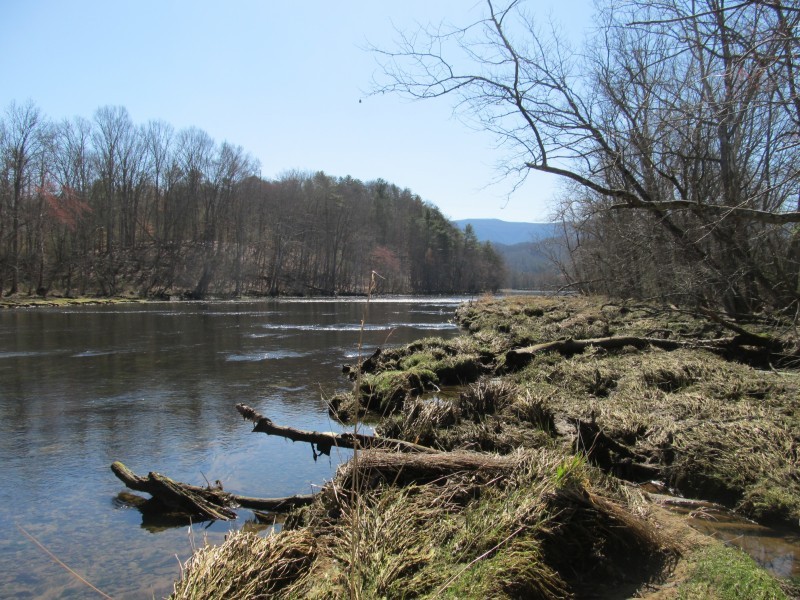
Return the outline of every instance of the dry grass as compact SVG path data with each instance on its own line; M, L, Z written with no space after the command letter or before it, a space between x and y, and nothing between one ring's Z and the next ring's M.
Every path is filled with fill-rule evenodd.
M260 538L252 534L233 533L222 546L201 548L185 567L182 581L177 584L172 598L479 598L568 598L579 592L589 576L594 583L642 585L674 552L649 523L640 516L642 507L603 483L604 477L579 457L567 457L553 450L517 452L503 461L513 466L485 482L468 475L443 478L429 484L403 486L380 485L353 497L341 475L330 485L318 504L308 510L305 526Z
M651 525L636 514L639 508L626 504L626 497L601 485L602 476L577 457L565 459L559 452L544 450L516 453L509 459L517 466L487 485L467 477L450 477L431 484L402 487L380 487L353 498L344 491L334 495L341 500L341 516L330 524L330 508L309 522L325 531L320 540L320 558L305 581L301 597L420 598L479 598L568 598L579 588L581 579L590 572L606 581L617 582L630 576L641 584L646 568L624 574L617 564L631 554L639 567L661 563L671 550ZM584 571L578 575L573 569L578 559ZM351 588L355 572L356 589Z
M506 380L497 378L485 378L466 387L456 396L438 395L428 398L416 398L407 400L402 411L385 419L377 429L378 433L383 436L415 442L446 451L459 450L470 450L508 454L519 448L538 448L551 444L554 430L553 418L545 400L520 391L518 387Z
M593 421L608 436L654 464L660 465L669 483L687 495L721 501L756 519L795 522L800 518L800 488L798 454L800 423L800 373L758 370L702 351L679 350L672 352L655 350L614 353L591 352L550 363L536 362L515 378L531 397L546 398L547 405L562 422Z
M305 575L316 555L317 547L313 532L307 528L260 537L252 533L237 532L231 533L222 545L201 547L182 568L182 577L175 585L171 598L193 600L200 598L225 600L282 597L293 597L292 584Z

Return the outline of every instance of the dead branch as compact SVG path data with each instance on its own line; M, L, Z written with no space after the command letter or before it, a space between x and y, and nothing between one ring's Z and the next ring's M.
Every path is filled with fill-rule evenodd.
M316 494L301 494L286 497L272 498L259 498L235 495L230 496L234 503L244 508L255 510L262 510L274 512L287 512L297 507L305 506L310 504L315 500Z
M758 334L751 332L736 324L724 318L716 312L706 309L701 308L700 312L709 319L725 328L735 332L738 336L733 340L740 345L748 345L766 348L773 352L782 352L785 350L784 343L774 337L762 334Z
M667 340L659 338L646 338L634 336L623 336L615 337L611 337L576 340L571 338L538 344L531 346L509 350L506 354L506 364L511 368L520 368L528 363L538 354L553 352L558 352L565 355L571 355L581 353L591 346L607 349L620 349L626 346L632 346L641 350L649 345L668 350L674 350L687 345L686 343L673 340Z
M619 442L606 434L593 419L589 421L577 420L575 424L577 434L574 440L573 447L575 452L585 454L589 461L607 472L612 472L618 477L631 481L646 481L660 478L663 474L663 469L658 464L649 464L646 456L638 454L632 449Z
M356 449L379 449L397 452L439 454L437 450L406 441L348 432L342 433L307 431L275 424L272 420L260 414L250 407L243 404L237 404L236 408L244 419L252 421L255 425L253 431L282 437L295 441L301 441L311 443L318 453L328 455L333 447Z
M230 495L218 488L203 488L180 483L158 473L150 472L147 477L137 476L122 463L118 461L111 465L112 472L130 489L147 493L168 507L173 509L213 520L231 520L236 518L235 512L229 508L230 504Z

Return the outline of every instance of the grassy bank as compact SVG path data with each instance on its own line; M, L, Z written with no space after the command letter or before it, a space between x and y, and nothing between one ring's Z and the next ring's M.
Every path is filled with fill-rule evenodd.
M456 315L466 334L454 340L430 339L379 353L353 372L353 392L334 399L333 408L343 417L378 412L380 434L425 445L440 451L390 471L381 453L366 451L340 469L311 506L290 515L282 532L262 538L246 533L233 534L223 546L202 548L187 564L174 598L282 597L287 598L570 598L575 597L780 598L794 595L792 584L775 580L744 555L692 530L686 518L669 512L639 483L656 478L679 494L716 501L749 518L796 527L800 518L800 481L798 470L800 374L792 368L792 330L774 322L747 323L746 327L670 309L612 304L595 299L514 298L482 301L461 307Z

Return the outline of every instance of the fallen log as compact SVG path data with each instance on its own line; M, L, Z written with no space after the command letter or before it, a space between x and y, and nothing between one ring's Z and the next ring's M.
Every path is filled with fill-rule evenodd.
M244 404L237 404L236 408L245 420L251 421L255 424L252 431L283 437L290 440L307 442L316 448L316 453L328 455L333 447L356 449L380 449L390 451L406 453L440 454L438 450L409 442L395 439L349 432L340 433L308 431L275 424L271 419L260 414L250 407Z
M281 498L256 498L232 494L224 491L221 487L200 487L175 481L158 473L150 472L146 478L135 474L122 463L118 461L111 465L112 472L129 488L133 490L148 493L167 508L212 520L229 520L237 518L232 508L237 507L259 510L267 510L275 512L288 511L296 507L310 504L314 499L314 495L298 495Z
M736 324L724 318L720 315L708 309L701 309L700 312L706 317L725 328L734 332L738 335L734 338L734 342L739 345L746 345L765 348L772 354L776 354L780 355L787 354L790 356L794 353L792 349L788 347L784 340L765 334L751 332Z
M235 504L244 508L255 510L262 510L274 512L287 512L297 507L309 505L313 502L316 496L315 494L301 494L286 497L272 498L258 498L235 495L230 495Z
M352 460L341 466L336 479L339 484L346 489L352 488L354 478L371 488L381 482L399 485L426 483L457 475L466 475L487 481L506 474L519 465L519 458L512 455L498 455L459 451L441 452L434 454L417 454L389 452L378 450L369 450L360 454L357 460Z
M741 346L748 341L739 336L732 338L723 338L712 340L674 340L650 337L628 336L613 336L601 338L581 339L568 338L509 350L504 357L508 369L519 369L531 362L536 355L552 352L558 352L563 355L568 356L581 353L589 347L595 347L610 350L616 350L629 346L640 350L650 346L670 351L685 348L698 349L725 354L737 353L751 360L756 360L762 356L762 352L749 352Z
M203 488L180 483L158 473L150 472L147 477L141 477L136 475L122 463L118 461L111 465L112 472L130 489L147 493L170 508L196 515L206 519L217 520L231 520L236 518L236 513L229 508L230 503L229 496L219 488Z

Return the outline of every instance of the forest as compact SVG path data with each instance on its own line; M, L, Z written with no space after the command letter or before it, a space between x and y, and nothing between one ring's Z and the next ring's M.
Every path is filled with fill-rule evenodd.
M197 126L177 131L162 120L136 126L125 107L107 106L97 109L92 117L51 122L32 101L8 105L0 120L0 291L4 295L79 295L204 298L209 296L366 294L372 285L378 292L431 294L496 290L504 280L504 263L489 243L480 243L470 228L462 232L432 205L410 191L379 179L368 182L321 173L288 173L273 181L260 177L258 162L240 146L214 140Z

